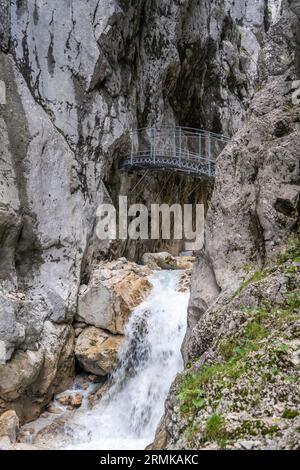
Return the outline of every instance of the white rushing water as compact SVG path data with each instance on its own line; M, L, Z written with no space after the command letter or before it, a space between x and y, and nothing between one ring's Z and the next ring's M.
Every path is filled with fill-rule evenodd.
M74 424L76 430L71 433L72 444L66 448L70 449L95 449L99 450L126 449L143 449L154 440L155 431L164 410L164 403L171 384L176 375L183 367L180 349L186 329L188 293L179 293L176 288L180 273L172 271L160 271L150 278L153 288L150 295L132 314L127 325L124 342L119 354L119 364L112 378L112 385L108 392L94 408L78 415Z

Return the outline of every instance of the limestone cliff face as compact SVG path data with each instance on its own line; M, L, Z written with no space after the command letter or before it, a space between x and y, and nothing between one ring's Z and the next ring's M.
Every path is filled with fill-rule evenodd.
M214 190L207 219L205 250L200 255L196 266L190 304L190 331L201 316L220 294L237 288L246 271L253 271L258 265L261 269L268 261L272 261L284 245L290 233L296 226L299 219L299 198L300 194L299 177L299 94L300 84L297 66L297 56L299 49L296 32L299 16L299 2L285 2L282 6L281 13L267 35L259 59L259 83L247 113L247 122L236 134L218 160Z
M157 0L135 2L130 0L51 0L42 2L31 0L0 1L1 20L0 35L0 79L6 87L6 101L1 101L0 167L1 173L0 198L0 354L0 393L2 409L16 407L22 419L32 418L59 386L64 386L73 373L73 332L71 324L76 312L78 291L82 277L88 272L93 261L107 252L107 246L99 242L94 233L97 205L109 197L103 181L111 194L128 181L117 182L118 159L130 148L128 129L150 125L180 125L202 127L231 135L241 126L256 86L258 55L266 32L278 13L276 0L239 1ZM143 193L144 200L149 200L151 192Z
M188 318L188 330L183 347L186 364L186 371L176 379L166 404L166 413L157 434L154 446L171 448L288 449L299 448L299 421L300 405L296 389L299 385L299 265L300 261L299 242L300 155L299 46L299 1L290 0L281 3L279 11L265 38L258 60L258 84L246 116L246 121L218 159L215 184L207 219L205 246L194 267Z

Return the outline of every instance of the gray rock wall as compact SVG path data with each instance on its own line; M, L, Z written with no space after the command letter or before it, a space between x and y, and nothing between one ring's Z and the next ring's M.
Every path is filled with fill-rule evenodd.
M275 258L299 220L299 200L300 190L299 167L299 95L300 83L297 79L297 35L295 34L299 17L288 6L288 2L284 2L281 12L267 34L259 59L259 83L247 114L247 122L237 133L218 159L214 190L207 218L204 249L194 271L190 304L190 331L205 311L216 299L220 293L236 289L242 277L258 266L262 267L268 262Z
M194 264L188 319L188 331L182 348L187 369L175 379L165 406L165 414L157 431L153 449L294 449L299 448L296 419L286 419L288 413L283 411L292 406L294 410L293 418L299 415L299 403L295 399L299 385L298 360L293 359L298 353L299 290L300 114L300 86L298 65L299 43L298 39L299 1L282 1L263 42L258 62L259 82L247 112L245 122L219 157L217 163L215 185L208 212L205 234L205 247ZM247 326L252 320L255 327L264 328L267 315L270 322L262 335L256 334L247 336ZM283 342L287 343L284 355L268 359L269 350L273 354L272 347ZM269 422L281 424L275 428L268 427ZM293 375L293 386L289 386L289 375ZM232 373L228 371L233 364L237 369ZM287 321L281 322L281 315L287 315ZM293 296L298 300L293 303L289 301ZM240 357L246 360L241 367ZM251 339L248 353L246 344ZM212 432L210 425L217 423Z

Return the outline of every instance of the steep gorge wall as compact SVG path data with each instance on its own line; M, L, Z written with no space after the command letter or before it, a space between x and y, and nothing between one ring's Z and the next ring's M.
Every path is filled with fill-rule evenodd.
M299 377L299 286L300 264L299 239L300 166L300 87L298 61L299 53L298 27L300 11L299 0L283 1L265 38L258 62L259 83L248 110L245 123L237 133L218 159L214 189L207 217L204 249L199 253L193 272L188 318L188 330L183 347L186 369L174 382L165 406L165 415L157 432L153 448L187 449L194 448L219 449L299 449L299 418L300 404L298 399Z
M296 33L299 15L299 2L283 2L281 13L267 35L259 59L259 84L247 113L247 122L237 133L221 155L217 164L215 185L208 215L205 237L205 247L196 264L190 304L190 331L205 311L223 291L235 291L248 268L249 271L273 261L286 242L288 237L297 224L299 216L299 86L297 64L297 56L299 49Z
M1 362L0 369L0 393L2 409L15 407L23 420L29 419L36 415L58 387L64 387L73 374L73 330L71 325L77 306L77 296L81 280L93 262L107 252L107 245L99 242L94 233L97 205L110 198L103 184L105 180L111 194L116 192L114 185L125 184L115 183L111 175L122 153L128 152L130 145L127 131L131 128L153 125L181 125L201 127L231 135L240 127L256 85L256 74L258 53L278 2L260 0L252 2L181 0L143 1L13 0L9 2L1 1L1 55L0 78L6 85L6 104L1 104L1 184L0 220L1 248L0 271L1 284L0 339ZM158 177L157 188L164 184L165 176ZM150 197L149 190L140 196L147 202Z

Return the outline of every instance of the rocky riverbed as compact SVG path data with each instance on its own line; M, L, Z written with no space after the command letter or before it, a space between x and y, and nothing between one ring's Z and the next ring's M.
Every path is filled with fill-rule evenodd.
M88 284L81 286L77 314L73 326L75 334L74 347L74 355L81 372L76 376L71 388L56 394L53 400L47 405L38 419L21 426L15 410L9 410L0 416L0 447L4 449L36 449L61 448L70 445L72 435L77 432L77 421L93 413L93 408L99 406L103 397L108 395L110 388L114 386L113 378L122 364L122 347L128 340L126 336L127 325L131 316L138 306L145 304L153 289L152 276L167 273L166 268L176 277L171 291L167 291L172 295L179 298L188 298L191 270L194 260L191 256L174 257L166 252L146 255L142 266L122 258L111 262L102 262L95 267ZM165 300L164 308L170 309L168 314L173 315L171 304ZM181 312L182 319L186 318L184 308ZM180 357L180 341L176 353ZM141 319L141 329L145 320ZM138 399L146 400L145 396ZM183 340L184 330L181 335Z

